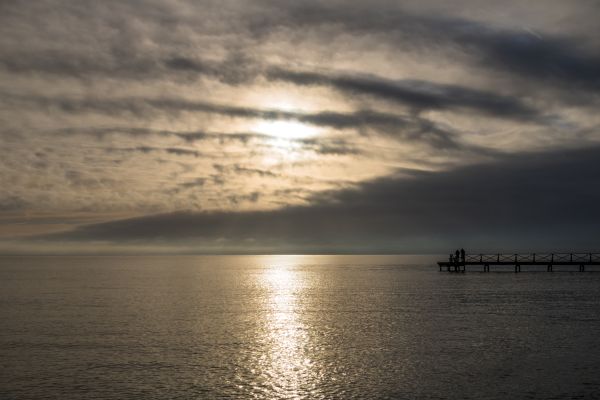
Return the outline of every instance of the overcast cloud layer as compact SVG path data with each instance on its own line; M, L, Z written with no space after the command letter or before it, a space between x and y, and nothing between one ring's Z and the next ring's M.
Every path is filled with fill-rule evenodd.
M194 1L172 0L86 1L0 1L0 253L88 252L435 252L462 245L483 250L599 250L593 239L599 222L600 90L600 4L596 1L495 2L481 1Z

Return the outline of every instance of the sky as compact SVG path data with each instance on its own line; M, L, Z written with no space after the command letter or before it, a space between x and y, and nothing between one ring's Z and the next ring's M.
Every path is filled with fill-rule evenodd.
M228 0L28 1L0 0L0 254L135 253L446 253L459 246L471 251L600 251L600 33L598 1L448 1Z

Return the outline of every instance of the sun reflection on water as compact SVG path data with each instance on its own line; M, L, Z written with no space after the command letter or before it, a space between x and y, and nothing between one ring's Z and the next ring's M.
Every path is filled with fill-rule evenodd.
M265 356L262 364L263 372L269 381L268 384L275 393L287 398L301 397L301 393L306 393L307 385L312 381L311 377L314 373L312 357L309 353L309 337L308 330L301 320L303 296L307 281L297 267L303 256L270 256L266 261L267 268L263 278L263 283L268 293L268 311L266 315L266 326L264 339L267 343L268 352Z

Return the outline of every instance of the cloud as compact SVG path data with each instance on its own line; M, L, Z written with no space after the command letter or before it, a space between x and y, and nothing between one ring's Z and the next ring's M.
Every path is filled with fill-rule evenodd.
M341 139L332 139L332 140L312 138L304 139L297 140L300 142L307 148L318 153L326 155L358 155L365 154L365 149L357 147L356 145L352 144L345 140Z
M268 3L279 11L273 14L275 19L261 25L252 25L254 30L262 35L273 34L283 27L298 31L314 28L328 28L327 34L358 36L368 34L378 35L376 40L395 46L418 52L424 49L461 49L464 61L470 61L486 69L565 88L576 86L578 90L598 92L600 88L600 59L595 52L588 52L582 49L581 41L576 37L553 34L536 35L527 30L496 27L479 21L445 15L418 14L408 12L397 5L387 2L378 3L381 7L355 2L345 7L311 1L284 5L273 2ZM597 7L591 6L590 16L597 12ZM301 75L294 79L301 80ZM308 76L309 81L315 79Z
M174 115L183 112L199 112L239 118L274 120L292 120L311 125L340 129L370 128L372 133L381 133L407 140L422 141L434 147L460 148L460 144L456 139L456 134L430 121L418 116L406 116L370 110L360 110L353 112L341 112L327 111L308 113L244 107L183 99L167 98L125 98L111 99L29 96L23 96L6 94L3 101L17 106L33 105L47 108L55 108L67 114L79 114L92 112L112 115L129 113L141 118L154 118L157 110ZM196 139L209 137L210 133L198 132L179 134L184 139ZM149 131L125 128L120 131L136 134ZM96 134L102 134L106 131L102 130L90 131ZM241 133L236 137L247 138L247 134ZM168 134L166 131L154 131L160 134Z
M600 57L592 54L586 54L578 49L578 42L573 38L553 37L549 35L541 37L522 31L506 31L494 30L479 26L474 32L469 30L457 33L454 39L467 47L473 47L479 51L478 61L487 68L499 69L547 84L556 85L562 88L575 87L581 91L589 91L597 93L600 91Z
M177 186L181 188L186 189L195 188L203 186L206 182L207 178L197 178L190 181L179 183Z
M262 1L252 6L236 3L227 8L227 19L223 20L223 12L203 3L183 7L176 4L142 1L136 6L130 4L105 6L83 1L78 5L51 7L15 5L6 9L4 21L21 41L16 43L5 40L0 59L0 68L12 74L46 74L87 79L102 77L133 80L158 79L166 80L205 77L234 85L242 84L255 79L267 66L268 54L263 54L261 44L282 41L294 42L299 35L315 42L313 47L341 38L361 38L372 35L374 44L384 44L410 57L423 52L434 53L431 57L451 54L453 62L471 63L479 67L482 74L501 73L571 90L574 86L580 91L598 93L600 86L600 58L597 54L595 39L565 32L535 34L521 26L495 25L491 22L450 15L448 7L441 7L445 12L426 12L428 5L424 4L420 13L406 4L398 4L386 1L375 1L367 5L360 1L332 2L311 1L295 2ZM41 14L54 23L43 26L46 35L39 43L30 41L30 46L19 46L33 33L24 27L38 25ZM584 10L578 14L581 25L592 25L599 6L589 2L576 6ZM282 70L272 75L296 81L309 80L314 84L316 76L300 75ZM346 82L345 76L336 77L338 85L354 90L362 87L359 82ZM379 90L369 81L367 90L388 95L386 89ZM197 49L210 44L214 46L199 58ZM62 20L69 30L51 29ZM136 24L129 23L128 12L136 16ZM97 44L108 37L110 41L105 47ZM54 42L53 46L44 46L44 39ZM538 5L531 5L531 10L543 10ZM120 35L109 35L106 31L116 31ZM122 13L122 18L115 18L114 12ZM24 24L8 24L23 19ZM91 44L96 44L94 52L89 50ZM74 30L80 35L68 35ZM498 105L492 100L492 110Z
M26 200L18 196L7 194L0 196L0 212L7 212L18 211L24 209L29 205Z
M224 164L213 164L212 167L220 174L225 175L227 174L253 176L276 178L281 177L281 174L277 173L267 170L258 168L254 168L245 166L238 164L222 165Z
M375 76L365 76L333 74L327 74L315 72L303 72L280 69L271 69L267 75L268 79L290 82L300 85L326 85L345 92L362 95L368 95L403 104L417 111L428 110L455 110L466 109L493 116L535 121L543 120L541 114L533 108L522 103L519 99L456 85L451 85L415 80L390 80Z
M64 175L69 182L72 186L86 189L100 187L104 186L109 187L116 181L108 177L100 176L94 176L75 170L66 170Z
M89 135L101 140L111 135L122 135L142 138L151 136L164 137L172 137L181 139L189 143L198 142L208 140L216 140L221 143L225 143L231 141L239 141L245 143L257 139L259 140L271 138L271 136L253 132L220 132L202 131L198 130L188 131L161 129L155 129L142 127L128 126L116 126L110 127L104 126L102 127L75 127L55 129L39 132L39 134L58 135L68 136L77 135Z
M458 236L482 243L486 235L510 244L526 236L530 244L554 237L587 243L597 213L590 203L597 200L595 149L573 150L599 144L600 41L596 32L599 5L594 2L503 2L463 0L453 4L427 0L374 0L236 1L48 1L40 2L0 2L0 178L6 189L0 196L0 211L13 214L66 216L84 209L140 218L86 226L55 240L168 241L226 238L226 243L266 243L273 248L351 249L371 243L381 249L399 249L411 237L415 250L420 243L445 243ZM471 228L475 220L481 234Z
M99 77L144 80L157 77L160 72L160 63L150 58L138 59L132 57L122 58L113 54L108 57L102 54L86 53L62 50L28 52L22 50L10 52L5 52L0 60L0 69L12 74L31 75L44 74L70 78L87 79Z
M147 53L140 55L120 54L115 52L93 53L87 53L79 51L57 50L41 50L34 52L20 51L5 52L0 60L0 70L14 75L44 75L51 77L86 80L97 79L117 79L127 81L178 81L182 82L201 79L215 79L223 83L231 85L237 85L250 82L259 75L259 63L237 54L232 54L220 61L213 61L177 56L162 58L158 55Z
M189 156L197 158L202 157L208 158L213 157L213 155L200 152L200 151L192 149L169 147L164 148L160 147L146 146L138 146L136 147L108 147L103 150L109 153L132 153L136 152L145 154L157 152L163 152L168 154L172 154L178 156Z
M216 77L221 81L230 84L250 83L263 74L268 80L283 81L297 85L306 86L322 85L358 95L366 95L403 104L417 111L428 110L454 110L467 109L498 117L505 117L523 120L528 119L541 120L540 112L530 106L523 104L519 99L490 92L456 85L441 84L427 81L411 80L392 80L372 75L352 75L333 72L328 74L311 71L299 71L277 67L262 67L251 61L231 59L221 63L210 62L180 56L168 59L163 62L154 60L140 61L140 65L123 63L115 64L114 71L109 68L100 68L92 62L73 61L72 66L59 55L47 58L50 64L55 62L59 65L48 65L41 63L40 70L47 73L60 73L72 77L92 76L100 72L107 75L131 79L147 79L150 75L156 78L165 78L166 72L160 71L162 64L174 72L194 73L191 77L205 76ZM17 64L13 60L5 62L5 67L11 72L28 72L32 66ZM249 116L242 109L232 112L238 116ZM163 107L174 106L173 102L166 101ZM206 111L218 112L205 104ZM196 105L193 109L202 109L201 105Z
M414 172L411 177L387 177L361 184L353 188L313 196L310 206L299 206L270 211L194 213L186 212L156 215L84 226L65 234L52 236L52 240L171 241L194 239L210 241L216 238L225 238L232 243L238 244L250 238L263 245L277 245L301 251L325 244L338 251L368 250L370 246L387 251L406 250L403 244L410 237L430 238L431 242L452 245L456 237L472 246L497 249L509 247L521 248L524 239L537 246L562 243L560 248L593 243L600 215L597 205L600 201L600 147L556 153L538 153L506 157L500 161L436 173ZM420 250L437 251L442 249L424 244Z
M209 62L205 60L200 60L182 56L175 56L165 60L164 65L173 72L175 71L188 73L191 78L195 78L199 75L217 78L220 82L232 85L237 85L251 82L259 76L262 67L258 61L247 56L239 52L231 52L225 59L219 62Z

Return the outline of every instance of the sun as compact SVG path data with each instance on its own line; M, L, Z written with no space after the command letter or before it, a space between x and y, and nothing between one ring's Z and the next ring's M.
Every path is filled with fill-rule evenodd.
M302 139L312 137L318 135L318 130L312 126L295 121L281 120L262 120L255 125L252 130L255 132L282 139Z
M278 119L263 119L256 122L251 129L252 131L279 139L289 140L310 138L316 136L320 133L318 127L298 121L294 119L294 114L298 112L300 116L307 105L303 105L300 99L278 95L271 95L263 98L260 102L265 109L283 113L282 118Z

